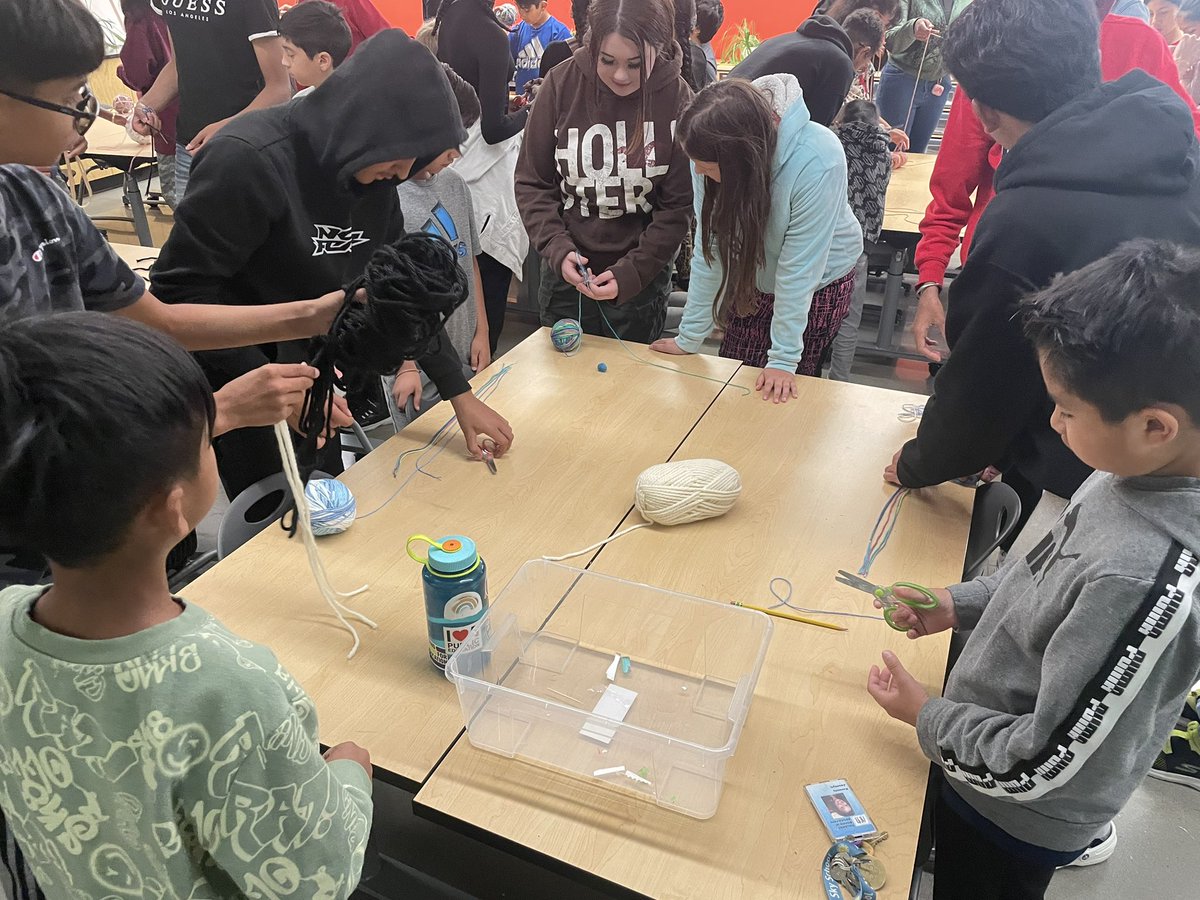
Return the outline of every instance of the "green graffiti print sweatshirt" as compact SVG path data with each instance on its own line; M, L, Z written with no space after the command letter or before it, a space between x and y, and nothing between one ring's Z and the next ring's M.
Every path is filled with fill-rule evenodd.
M47 898L124 897L201 900L241 897L347 898L358 882L372 817L371 782L365 770L351 760L324 762L318 747L316 714L310 699L269 650L235 636L201 608L187 604L173 620L123 638L93 641L70 638L40 627L30 614L45 587L16 586L0 592L0 806Z

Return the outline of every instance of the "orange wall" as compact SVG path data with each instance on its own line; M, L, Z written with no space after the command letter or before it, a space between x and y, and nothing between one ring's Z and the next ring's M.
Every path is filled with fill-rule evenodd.
M722 53L724 36L739 24L744 19L752 22L752 29L762 39L795 29L799 23L816 6L816 0L800 0L796 2L784 2L780 0L723 0L726 12L724 28L715 41L719 57ZM421 0L374 0L375 5L393 25L403 28L411 34L419 27L421 18ZM571 27L570 0L550 0L552 14Z

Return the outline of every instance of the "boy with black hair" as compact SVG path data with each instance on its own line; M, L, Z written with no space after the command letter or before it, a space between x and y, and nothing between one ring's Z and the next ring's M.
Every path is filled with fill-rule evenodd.
M204 303L170 306L159 301L113 250L81 208L30 166L50 166L73 136L84 134L95 118L96 102L86 85L87 76L103 61L103 35L98 21L76 0L51 0L35 5L19 0L0 0L0 30L10 42L0 59L0 245L0 322L26 316L85 309L114 313L160 329L191 349L234 347L269 340L299 339L326 332L345 295L340 289L317 299L274 308L223 308ZM286 365L249 370L217 394L216 435L243 426L273 424L297 409L316 372L307 365Z
M280 19L279 30L283 55L283 63L297 83L305 86L296 96L305 95L323 83L348 56L351 48L351 32L342 12L336 5L326 0L307 0L282 14Z
M516 64L515 91L517 95L523 94L528 84L539 77L542 58L545 50L551 43L569 39L572 35L571 30L549 13L548 0L516 0L521 22L509 32L510 51Z
M404 220L409 231L422 231L443 237L451 244L467 280L468 300L457 308L445 324L445 331L463 365L463 375L468 378L491 364L491 348L489 326L478 259L482 251L471 190L464 179L449 166L462 155L453 148L414 174L397 188ZM398 431L442 399L436 386L415 360L403 364L395 378L384 378L388 407ZM456 101L463 127L469 130L480 120L481 107L474 89L447 64L442 64Z
M1093 0L977 0L950 26L942 54L989 135L1008 152L995 173L996 194L979 225L961 275L953 282L946 335L953 352L938 374L916 436L897 453L883 477L911 489L941 483L996 465L1021 496L1025 511L1043 522L1029 527L1029 537L1040 534L1091 472L1049 426L1051 406L1034 351L1014 317L1018 299L1104 256L1126 240L1146 238L1200 246L1200 152L1189 108L1172 89L1139 70L1102 85L1097 12Z
M321 757L313 703L270 651L235 636L205 611L172 595L164 572L167 553L208 513L218 488L211 439L215 409L203 373L176 342L140 324L93 312L17 320L0 333L0 540L18 539L51 558L54 586L15 586L0 592L0 685L8 702L0 704L0 794L9 823L42 890L53 896L238 896L258 894L266 874L306 896L347 898L359 880L372 815L370 758L355 744L338 744ZM54 778L36 774L29 760L56 760Z
M706 60L707 84L717 80L717 62L712 42L724 22L725 10L721 0L696 0L696 26L695 39L702 51Z
M286 308L299 287L344 285L361 275L372 252L405 233L395 186L467 139L442 64L426 49L395 28L369 38L317 91L279 107L245 114L221 131L197 162L191 192L176 213L175 224L153 271L154 289L168 302L206 301L243 308ZM507 422L472 394L460 360L446 334L420 362L443 396L453 404L470 454L481 456L480 439L485 434L495 442L497 456L506 451L513 437ZM223 436L215 442L222 479L230 497L282 468L273 431L260 427ZM308 344L266 341L258 346L199 354L214 388L268 362L305 359ZM323 472L342 472L339 437L328 439L319 462Z
M936 821L935 898L1041 898L1057 867L1070 863L1122 808L1150 768L1200 670L1200 378L1200 252L1164 243L1135 240L1021 302L1024 324L1054 405L1050 423L1062 442L1095 472L1076 493L1064 514L1027 556L1011 556L999 573L936 592L941 605L922 614L900 605L895 615L912 639L952 628L971 632L939 698L932 698L889 651L870 673L868 690L889 715L916 727L921 750L945 772Z

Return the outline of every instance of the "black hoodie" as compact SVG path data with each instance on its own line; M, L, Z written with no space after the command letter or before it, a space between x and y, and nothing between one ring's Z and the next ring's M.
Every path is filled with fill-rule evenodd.
M197 155L185 197L175 215L175 225L152 272L154 293L166 302L205 302L229 304L268 304L316 297L344 286L360 274L373 250L402 236L404 229L394 179L360 186L352 175L370 165L405 158L429 158L461 144L466 137L449 84L433 54L398 30L386 30L367 40L317 91L282 106L243 114L229 124ZM305 341L197 354L215 388L270 361L301 361ZM441 340L438 351L420 362L446 399L469 389L449 339Z
M796 77L803 91L804 100L813 121L825 126L830 125L843 105L854 78L853 45L848 35L836 21L826 15L816 15L803 22L795 32L776 36L760 44L751 54L730 72L731 76L752 80L766 75L791 74Z
M1146 238L1200 246L1200 153L1189 110L1172 90L1138 69L1059 109L1033 127L1004 158L995 176L996 195L980 221L967 263L951 287L947 336L954 353L938 374L916 438L904 446L897 470L902 484L918 488L977 472L990 464L1016 470L1036 488L1069 498L1089 473L1048 424L1053 407L1041 377L1036 354L1015 317L1019 298L1047 286L1058 273L1070 273L1105 256L1126 240Z

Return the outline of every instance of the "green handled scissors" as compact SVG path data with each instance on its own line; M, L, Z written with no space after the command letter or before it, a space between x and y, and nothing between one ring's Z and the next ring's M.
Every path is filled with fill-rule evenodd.
M897 631L907 632L910 628L897 624L893 619L893 614L899 605L904 605L914 610L920 619L922 610L931 610L939 607L939 600L931 590L923 586L908 582L898 582L886 587L878 585L840 569L836 581L872 595L884 605L883 616L888 626ZM918 600L901 597L896 594L896 588L904 588L920 593L926 599Z

